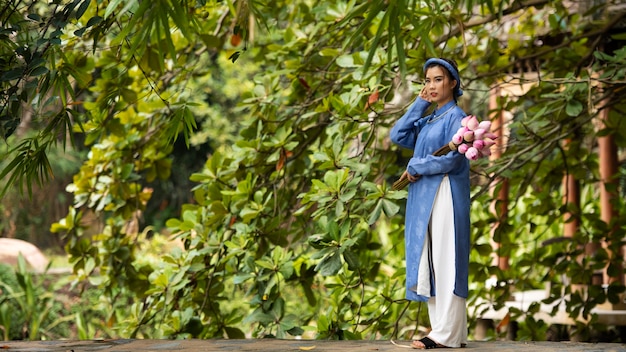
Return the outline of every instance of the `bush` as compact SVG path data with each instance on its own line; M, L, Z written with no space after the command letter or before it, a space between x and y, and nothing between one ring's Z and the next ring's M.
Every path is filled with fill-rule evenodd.
M18 283L15 271L12 267L4 263L0 263L0 329L2 329L2 336L4 340L9 340L22 339L23 337L22 327L25 319L21 312L20 307L14 299L12 293L18 290Z

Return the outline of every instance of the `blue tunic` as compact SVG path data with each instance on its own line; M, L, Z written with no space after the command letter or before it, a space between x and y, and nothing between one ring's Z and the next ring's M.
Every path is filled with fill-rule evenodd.
M454 209L455 239L456 251L455 255L456 271L454 294L467 299L468 293L468 276L470 241L470 196L469 163L465 156L455 151L439 157L432 155L436 150L450 142L454 134L461 126L461 119L467 115L452 101L436 110L432 114L422 118L430 103L419 96L407 111L392 128L390 137L393 142L403 147L414 150L414 154L408 163L407 170L411 175L421 175L418 181L409 184L405 223L406 275L406 299L426 302L429 298L415 293L418 280L418 270L424 242L427 232L436 193L444 175L448 175L450 180ZM431 285L431 295L434 295L434 285Z

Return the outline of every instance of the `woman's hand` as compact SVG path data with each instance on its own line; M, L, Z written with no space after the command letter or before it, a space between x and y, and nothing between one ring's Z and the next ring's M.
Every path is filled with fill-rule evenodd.
M427 102L432 102L431 99L430 95L427 92L427 87L425 84L424 86L420 92L419 96L424 100L429 101Z
M400 180L407 178L411 183L415 182L419 179L419 175L414 176L408 173L409 172L405 170L403 174L401 175Z

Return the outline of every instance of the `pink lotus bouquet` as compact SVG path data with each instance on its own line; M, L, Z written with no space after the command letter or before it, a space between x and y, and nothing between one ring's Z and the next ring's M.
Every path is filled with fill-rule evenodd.
M487 120L479 122L476 116L470 115L462 119L461 124L462 126L452 138L448 145L440 148L441 152L433 155L444 155L451 151L456 150L470 160L476 160L481 157L491 155L490 147L495 144L495 140L497 136L489 131L492 122Z
M479 122L476 116L472 115L468 115L462 119L461 124L462 127L457 131L448 144L443 146L433 153L434 156L442 156L456 150L470 160L476 160L481 157L491 155L490 147L495 144L496 135L489 131L491 127L491 121L486 120ZM407 178L401 178L392 184L392 189L399 190L407 186L409 182Z

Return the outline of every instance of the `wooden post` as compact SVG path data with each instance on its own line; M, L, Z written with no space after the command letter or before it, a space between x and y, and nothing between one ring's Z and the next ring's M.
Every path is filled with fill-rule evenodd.
M498 100L501 94L501 89L497 86L490 90L489 104L490 118L492 122L492 129L498 137L495 141L490 158L492 160L500 158L505 148L504 123L504 112L498 106ZM498 217L497 222L492 230L492 237L500 223L506 221L508 213L509 180L501 178L493 181L501 183L501 187L498 193L492 198L494 199L493 210ZM500 255L499 250L497 250L494 259L496 264L501 270L505 270L509 268L509 257ZM498 243L493 242L494 247L497 249L500 247Z
M580 209L580 185L578 180L570 173L566 173L563 178L563 203L567 208L563 215L563 238L573 238L578 230L579 222L577 215ZM578 279L574 277L571 278L571 288L572 292L579 291L583 297L586 297L589 285L595 285L602 284L601 277L598 283L598 278L595 274L592 278L591 282L582 282ZM587 253L588 249L594 251L596 249L586 244L584 248L586 253L575 258L580 265L583 261L584 257L590 253ZM570 139L565 139L563 148L567 149L569 147ZM573 211L568 210L573 208Z
M569 208L574 208L576 212L580 210L580 185L578 180L571 174L568 173L563 176L563 188L564 192L563 199L563 203ZM579 219L576 214L566 210L564 218L563 236L570 238L574 236L578 230L579 224ZM565 140L565 148L569 144L569 140Z
M612 189L617 189L618 160L617 149L612 133L604 136L598 137L599 163L600 179L601 184L600 191L600 202L601 218L605 223L610 224L613 219L617 218L617 213L611 201L618 196ZM609 116L610 109L606 106L599 111L599 126L605 126ZM604 274L603 283L606 284L613 282L619 282L624 285L625 280L623 274L623 269L617 278L609 278L606 272ZM623 249L616 253L608 252L611 257L618 255L624 257ZM615 229L610 229L611 233Z

